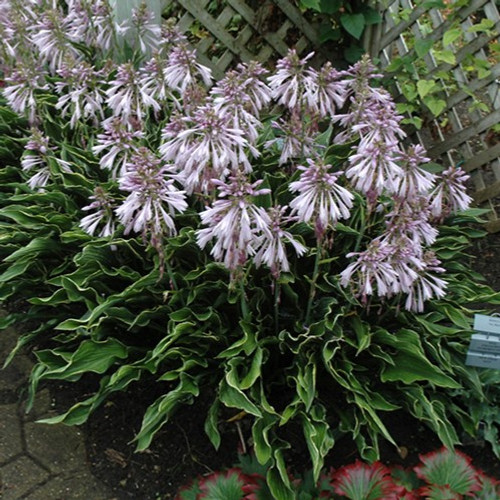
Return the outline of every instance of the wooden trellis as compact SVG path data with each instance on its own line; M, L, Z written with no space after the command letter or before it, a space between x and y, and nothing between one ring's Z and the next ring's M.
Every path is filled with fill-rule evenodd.
M196 31L201 34L195 44L199 61L211 68L216 78L221 78L225 70L236 62L255 60L265 63L286 55L291 46L300 54L319 49L318 30L308 22L296 6L288 0L226 0L222 2L216 2L217 7L208 8L214 3L209 0L165 0L165 11L173 10L178 20L177 25L183 33Z
M495 0L472 0L457 12L457 17L446 18L441 11L436 9L427 10L422 3L417 7L409 0L392 0L383 10L383 23L375 27L366 40L366 46L373 57L379 59L383 67L387 67L394 57L411 53L415 40L440 41L444 33L457 23L463 31L461 42L452 44L445 48L455 53L455 64L436 61L431 50L424 58L427 69L427 78L438 79L441 71L452 72L460 89L449 92L444 91L441 97L447 102L444 112L435 119L430 116L426 126L420 131L416 131L417 138L426 148L432 159L440 158L445 164L457 164L463 162L462 167L471 175L473 196L477 204L491 208L487 229L492 232L500 231L500 134L491 128L500 123L500 60L493 61L489 45L496 40L500 31L500 14ZM490 73L479 79L464 68L468 55L491 62ZM491 19L493 27L486 32L475 32L468 29L483 19ZM488 111L474 108L471 93L487 105ZM407 19L399 22L394 21L404 8L409 15ZM427 24L427 30L423 29L423 19Z

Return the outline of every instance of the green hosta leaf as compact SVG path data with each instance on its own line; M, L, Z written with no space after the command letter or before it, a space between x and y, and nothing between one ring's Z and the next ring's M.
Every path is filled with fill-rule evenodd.
M306 363L298 363L297 367L298 371L295 381L296 381L296 387L297 393L304 404L307 412L311 407L316 396L316 364L312 358Z
M240 387L245 390L253 386L253 385L261 375L261 370L263 359L263 355L264 351L259 347L257 347L253 356L251 364L249 369L245 377L241 380Z
M215 399L208 412L207 417L205 421L204 428L205 432L209 438L215 449L218 450L220 446L221 440L221 436L218 428L219 404L219 400Z
M345 13L340 16L340 20L341 24L345 30L355 38L359 40L360 39L366 24L365 17L361 14L355 14Z
M262 349L258 347L256 350L249 368L248 371L246 369L248 365L248 359L241 357L236 357L228 361L229 370L226 375L226 379L231 386L243 390L249 389L256 381L260 377L263 353ZM247 372L246 375L242 378L238 371Z
M256 418L252 427L252 435L254 443L254 448L255 454L260 464L264 465L271 459L273 447L272 446L272 441L269 435L274 426L277 425L278 417L265 412L262 418Z
M223 351L216 357L221 358L228 358L239 354L244 351L247 356L253 352L257 345L256 336L253 325L243 320L238 324L240 324L242 333L243 334L242 338L233 343L233 344Z
M34 262L28 261L23 262L18 262L13 264L4 272L0 276L0 282L7 282L19 276L24 274L27 270ZM0 298L7 298L2 295ZM14 291L10 290L11 294Z
M435 396L427 393L422 386L413 385L407 387L403 394L408 403L408 408L413 415L422 422L426 422L438 435L440 439L447 447L452 448L460 442L453 426L449 420L449 411L446 405Z
M72 352L68 352L57 349L36 352L43 369L41 379L72 380L78 380L84 373L91 372L101 374L107 371L117 360L128 358L128 350L126 346L117 340L111 338L104 341L100 341L88 340L82 341L76 351Z
M23 227L30 229L40 229L47 223L47 219L44 217L39 215L35 215L35 211L29 208L12 205L11 206L3 207L1 211L0 216L14 220L18 224ZM37 209L38 213L41 210Z
M73 405L68 411L63 414L52 417L41 419L37 421L38 423L49 424L60 424L62 423L66 425L80 425L86 422L91 414L96 408L98 399L96 395L91 398Z
M450 491L460 495L471 495L479 486L476 470L472 466L470 458L461 452L443 448L439 450L419 457L423 465L415 466L415 471L420 478L425 480L428 484L437 486L448 487Z
M106 398L110 393L125 390L129 384L140 379L142 373L142 369L136 366L128 365L124 365L119 367L117 371L110 376L106 376L101 379L100 388L98 393L87 399L74 405L64 414L41 420L39 422L51 424L63 423L67 425L79 425L85 422L89 416Z
M332 448L334 444L334 440L331 436L330 427L326 419L326 413L323 407L317 406L313 407L309 415L305 413L302 414L302 423L304 435L313 464L313 477L316 483L324 464L324 458Z
M395 381L401 381L407 384L411 384L417 381L428 381L438 386L452 388L461 388L460 384L450 377L444 374L440 369L433 365L426 359L410 353L397 353L394 358L395 366L387 366L382 369L381 378L382 382Z
M459 388L462 386L453 379L442 372L438 367L431 363L423 349L420 337L417 332L407 329L402 329L393 334L379 329L376 333L377 341L389 345L395 348L397 352L393 358L395 364L382 366L381 381L401 381L407 384L412 384L417 381L428 381L438 386L450 388Z
M287 444L283 443L275 446L275 450L273 454L274 462L274 466L269 468L266 476L266 480L270 490L275 500L295 500L295 495L291 489L291 487L288 474L283 456L282 449Z
M370 326L366 323L360 320L359 316L353 316L351 319L351 324L353 328L357 338L357 350L356 355L359 355L360 352L369 347L371 340L371 335Z
M248 413L258 417L262 417L262 413L255 404L251 402L247 396L238 388L233 385L228 381L226 375L226 379L222 380L219 387L219 399L228 407L234 408L246 411Z
M468 317L461 311L456 307L451 304L445 303L435 303L432 308L441 313L442 313L451 320L453 324L460 328L464 330L470 330L473 322L472 318Z
M141 429L134 439L137 443L136 447L137 451L142 451L148 448L154 436L168 420L179 404L199 395L198 380L195 378L185 373L181 373L177 387L155 401L147 410L143 419Z

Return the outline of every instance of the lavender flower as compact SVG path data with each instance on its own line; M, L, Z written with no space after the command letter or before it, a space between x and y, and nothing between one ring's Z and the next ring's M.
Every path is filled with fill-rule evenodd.
M91 17L91 25L92 29L91 36L96 46L100 48L104 51L110 51L115 43L119 27L114 20L113 13L108 0L91 0L90 4L92 16Z
M174 180L169 176L167 167L148 149L141 147L130 159L126 166L126 172L119 180L119 188L130 193L123 203L115 211L119 220L124 226L124 233L128 234L132 231L143 234L144 239L149 233L151 245L159 250L163 236L171 236L177 232L173 218L175 212L181 213L186 210L185 192L177 189L174 184Z
M398 145L396 142L390 143L383 141L378 141L367 139L362 139L355 153L349 157L349 164L345 174L348 179L350 179L354 189L367 195L369 202L373 204L374 200L381 194L385 192L391 194L398 192L399 180L403 175L403 171L400 166L396 163L396 158L399 153Z
M227 126L230 121L226 115L218 113L211 104L201 107L194 113L192 126L180 131L172 137L172 131L168 128L164 131L163 138L165 142L160 147L160 152L166 161L174 161L175 168L179 173L179 179L183 184L187 192L191 193L198 189L206 192L210 190L212 185L211 178L224 179L231 171L235 172L239 170L251 172L251 166L245 151L247 147L255 157L260 153L244 138L243 131Z
M68 4L67 23L67 31L69 39L76 41L89 47L93 47L98 48L106 52L111 50L116 43L116 35L120 28L113 19L113 12L108 0L66 0Z
M160 23L155 21L155 17L153 12L149 10L145 1L142 1L138 8L132 9L132 13L129 25L125 25L122 29L125 33L131 30L139 45L141 52L145 54L158 47L162 33Z
M30 177L27 183L32 190L42 190L48 183L51 177L51 169L49 163L53 162L53 165L59 167L64 172L71 172L70 164L63 160L55 157L53 152L49 146L49 142L48 138L44 136L40 130L33 128L31 131L32 134L25 147L25 153L21 160L21 164L23 171L28 172L36 171L36 173Z
M367 302L367 297L373 295L375 285L377 294L380 297L392 295L395 291L394 286L398 279L398 276L391 262L390 257L393 251L393 247L376 240L374 240L364 252L360 253L354 252L347 254L347 258L357 256L357 260L349 265L345 270L340 273L340 284L344 287L350 286L354 291L355 294L361 296L363 302Z
M451 166L442 173L438 184L430 195L431 201L430 208L433 216L439 219L443 219L452 213L467 210L472 202L472 198L466 193L466 188L465 184L469 177L460 167Z
M158 48L159 52L162 56L168 56L168 55L172 49L184 43L185 45L187 42L187 38L180 30L176 23L176 19L171 18L167 20L162 22L161 29L161 35Z
M33 44L38 48L42 62L47 63L51 72L54 73L57 69L62 67L63 62L68 61L75 61L81 59L81 54L73 44L79 41L70 38L71 29L70 20L59 10L55 8L49 10L43 9L40 17L35 24L31 27Z
M307 72L305 66L307 62L313 55L313 53L308 54L305 58L300 59L295 49L290 49L286 57L279 60L276 65L277 72L267 79L272 92L272 97L277 100L281 104L291 110L298 108L300 109L302 104L307 104L307 95L314 94L315 90L310 87L316 87L316 78L312 77L313 74Z
M21 64L30 66L34 65L38 56L38 52L31 39L30 28L32 26L35 15L29 5L19 0L12 0L3 4L0 13L0 53L3 57L0 58L0 66L4 72L8 72L9 68Z
M423 268L419 271L418 276L413 282L408 294L405 305L405 309L417 312L424 312L424 302L434 298L441 298L445 296L447 284L443 279L439 278L431 273L442 273L446 271L440 265L440 261L435 257L434 253L429 251L424 256L423 260L424 264Z
M263 231L260 240L260 245L253 259L257 268L264 264L270 268L272 276L277 279L282 271L288 272L290 268L287 256L285 245L287 243L291 244L299 257L303 255L308 249L295 239L291 233L283 229L283 225L291 219L284 216L287 208L278 206L270 209L266 216L262 213L262 219L266 221L269 219L269 228ZM265 210L261 208L258 211L262 212Z
M296 213L300 221L309 222L313 221L317 238L321 240L328 226L335 226L339 219L348 219L353 205L354 195L343 187L339 185L337 181L342 172L330 173L331 165L326 164L321 160L315 160L307 159L308 167L302 166L297 167L303 172L298 181L291 182L289 187L290 191L300 193L290 204L292 215Z
M70 127L74 128L80 119L94 119L94 124L97 124L97 118L104 119L103 106L105 96L99 81L103 78L103 71L96 71L91 65L84 61L76 63L74 66L62 66L58 71L58 75L63 79L55 84L56 91L60 96L56 105L56 109L60 109L62 118L71 113Z
M347 130L335 138L335 143L342 143L359 137L360 141L353 155L349 159L350 164L346 171L346 176L351 179L355 189L360 191L367 195L369 204L373 205L377 197L384 192L391 194L398 192L399 180L404 172L397 163L397 159L401 156L399 142L405 135L399 124L401 117L397 115L391 96L384 89L375 89L370 86L369 79L374 76L374 67L367 58L363 58L349 73L354 76L350 86L351 98L351 105L349 113L335 116L333 121L339 121Z
M115 222L113 214L114 199L100 187L96 187L94 191L94 195L90 196L90 200L94 200L90 204L82 208L83 211L96 210L96 211L82 218L79 225L86 233L93 236L97 231L98 227L102 224L104 224L98 233L98 237L107 237L113 235L115 230Z
M397 200L392 210L386 216L386 231L379 237L387 243L391 244L404 238L408 240L408 245L414 248L421 248L425 245L429 246L435 242L438 235L437 229L430 224L431 213L427 196L422 195L417 197L399 200Z
M225 267L233 272L245 264L249 256L255 255L256 249L261 242L260 237L262 233L270 231L271 220L265 211L261 210L253 203L253 199L257 196L269 193L270 189L258 189L262 181L250 184L242 174L235 176L230 176L228 184L217 180L212 181L219 188L219 199L212 204L214 205L200 213L201 221L207 228L196 231L197 243L203 249L211 239L215 239L216 241L210 253L216 260L224 263Z
M347 91L348 81L340 79L344 76L344 73L338 71L333 68L330 62L327 62L320 70L319 72L311 68L307 69L308 80L305 89L305 99L307 103L307 107L312 113L316 113L323 117L333 117L338 109L343 106L347 96Z
M232 127L243 130L252 144L256 143L258 136L258 130L263 126L258 118L260 110L271 101L270 88L259 78L267 72L259 63L251 63L247 65L239 64L235 70L227 72L225 78L220 81L211 89L210 93L213 98L214 107L218 112L232 117Z
M67 23L68 35L70 39L86 44L88 46L95 46L95 34L93 28L92 12L89 0L71 0L68 4Z
M165 77L167 84L171 89L179 91L183 96L190 86L196 85L200 77L207 87L211 84L212 78L210 69L200 64L196 60L196 56L195 51L189 50L187 44L182 42L170 52L165 70Z
M166 101L167 97L172 97L165 80L165 62L158 52L155 52L150 60L146 62L144 66L140 68L139 85L139 89L142 101L145 108L153 104L151 102L162 103Z
M141 130L132 131L118 118L113 117L102 122L104 133L98 134L97 139L97 145L91 148L94 154L99 155L105 151L108 150L99 161L101 168L111 170L111 179L115 179L119 176L123 176L126 172L126 167L127 163L130 159L130 155L137 152L138 147L137 143L138 139L142 139L144 134Z
M141 84L138 73L132 63L125 63L118 66L115 79L110 82L110 86L106 91L107 103L113 112L113 116L119 116L125 122L135 118L141 122L144 114L143 102L151 106L158 112L160 105L150 96L141 91Z
M425 155L425 151L422 146L418 145L409 148L408 152L402 152L396 153L396 159L402 168L402 172L400 176L397 180L397 186L395 192L400 199L412 199L422 195L428 194L433 188L436 177L435 175L421 168L420 165L431 161Z
M312 156L317 146L315 142L315 130L313 130L314 124L305 122L301 114L297 112L292 112L287 120L279 118L279 121L272 121L271 124L274 129L279 131L279 135L274 139L267 141L265 145L268 148L274 145L278 147L280 151L279 165L283 165L296 158L303 157Z
M21 65L10 74L5 77L5 82L6 86L2 89L3 94L11 108L19 114L27 114L30 123L35 123L37 108L38 107L35 95L37 91L49 89L48 84L43 83L45 74L42 69L32 66L27 66Z
M271 90L267 84L261 79L267 72L260 63L255 62L251 62L247 64L238 64L235 70L228 71L225 77L220 81L211 89L210 94L214 96L214 103L216 108L221 109L226 109L234 107L241 107L254 115L258 115L261 109L271 101Z

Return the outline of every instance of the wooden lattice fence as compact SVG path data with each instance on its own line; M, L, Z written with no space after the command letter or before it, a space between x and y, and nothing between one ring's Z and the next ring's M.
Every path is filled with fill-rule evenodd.
M365 41L366 47L374 58L379 59L383 67L387 67L395 57L411 53L414 49L416 39L439 42L448 29L458 25L463 31L461 43L451 44L445 48L454 52L454 63L438 62L430 50L424 57L428 79L439 79L439 72L451 72L459 87L451 92L444 91L441 97L447 102L444 112L436 118L429 116L425 126L415 133L420 142L426 147L431 158L439 158L446 164L457 164L463 162L462 167L472 176L472 196L478 204L492 208L487 229L493 232L500 231L500 134L492 128L500 123L500 61L492 59L490 44L496 40L500 31L500 17L496 0L471 0L452 17L447 17L438 9L427 10L424 5L416 6L409 0L393 0L382 10L384 22L375 27ZM479 77L465 68L466 62L470 55L489 63L490 69ZM484 19L492 20L492 28L484 32L477 32L469 28ZM403 9L410 15L403 21L395 22ZM487 106L480 110L472 104L478 99ZM424 20L427 25L424 30Z
M177 24L182 32L200 32L199 40L194 44L200 61L211 68L215 77L220 78L226 69L236 62L255 60L265 63L275 60L288 52L289 47L294 47L300 55L313 50L321 51L317 28L311 24L294 4L288 0L227 0L217 3L217 7L207 8L214 3L209 0L165 0L165 12L174 12L178 20Z

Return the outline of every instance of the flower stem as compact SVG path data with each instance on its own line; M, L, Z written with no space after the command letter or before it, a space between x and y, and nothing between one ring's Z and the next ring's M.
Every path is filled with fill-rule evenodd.
M312 308L313 301L316 293L316 283L319 276L319 269L322 250L321 240L318 238L317 242L315 262L308 301L306 312L305 321L305 326L309 325Z
M239 281L240 289L240 302L243 318L246 318L249 314L248 304L247 304L244 285L245 281L242 277Z
M280 283L276 280L274 284L274 295L275 293L274 302L274 318L275 332L276 336L278 335L279 331L279 310L280 298L281 288Z

